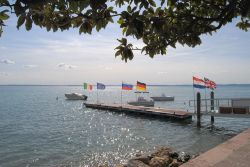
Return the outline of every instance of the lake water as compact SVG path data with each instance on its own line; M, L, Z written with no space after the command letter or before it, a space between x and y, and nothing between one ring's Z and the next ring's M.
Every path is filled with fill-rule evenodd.
M195 128L195 119L190 123L183 123L147 117L141 117L133 115L119 114L112 112L89 109L84 107L82 101L71 101L65 100L64 93L71 92L82 92L89 96L88 101L96 101L97 91L84 92L81 86L0 86L0 167L10 167L52 166L94 167L105 162L112 164L122 163L132 157L139 152L149 152L160 146L170 146L178 151L184 151L194 154L203 152L221 143L244 130L250 127L250 118L215 118L215 127L212 129L209 124L209 117L203 117L202 122L203 127L200 129ZM148 98L153 95L160 95L164 93L167 95L175 96L175 102L159 102L155 104L157 107L174 108L185 110L192 111L192 108L188 107L188 100L193 100L193 90L192 86L153 86L148 88L150 93L143 95ZM232 86L219 86L214 95L221 98L244 97L250 97L250 85L236 85ZM104 102L121 103L121 92L120 87L110 86L106 90L98 92L98 98L100 102ZM136 96L132 91L127 91L123 93L123 102L134 100ZM202 95L204 99L204 91Z

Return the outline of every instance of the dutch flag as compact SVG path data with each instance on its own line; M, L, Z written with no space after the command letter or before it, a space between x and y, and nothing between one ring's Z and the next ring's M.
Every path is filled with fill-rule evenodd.
M193 86L194 88L205 89L206 88L205 83L205 81L197 77L194 77L193 75Z

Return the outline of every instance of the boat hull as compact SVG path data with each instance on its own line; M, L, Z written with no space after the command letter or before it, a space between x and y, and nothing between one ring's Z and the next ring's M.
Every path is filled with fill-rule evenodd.
M166 97L151 97L151 99L153 99L155 101L174 101L174 97L173 96L170 96Z
M128 102L128 104L136 106L142 106L149 107L153 107L154 106L154 102L152 101L140 102L136 101L134 102Z
M70 94L65 94L65 96L67 99L68 100L87 100L87 96L85 95L72 93Z

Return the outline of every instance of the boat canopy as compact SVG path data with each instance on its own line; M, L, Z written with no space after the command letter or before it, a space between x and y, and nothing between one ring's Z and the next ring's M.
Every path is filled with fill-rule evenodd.
M136 91L136 92L133 93L148 93L150 92L140 91Z

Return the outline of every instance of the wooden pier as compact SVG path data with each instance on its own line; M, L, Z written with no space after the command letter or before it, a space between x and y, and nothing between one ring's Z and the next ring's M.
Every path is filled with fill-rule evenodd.
M106 104L88 103L84 103L84 105L88 108L98 109L103 110L107 110L117 112L123 112L131 114L140 114L152 116L158 116L162 118L166 118L176 120L192 120L192 114L185 111L176 110L160 108L153 107L135 106L129 105L111 104Z

